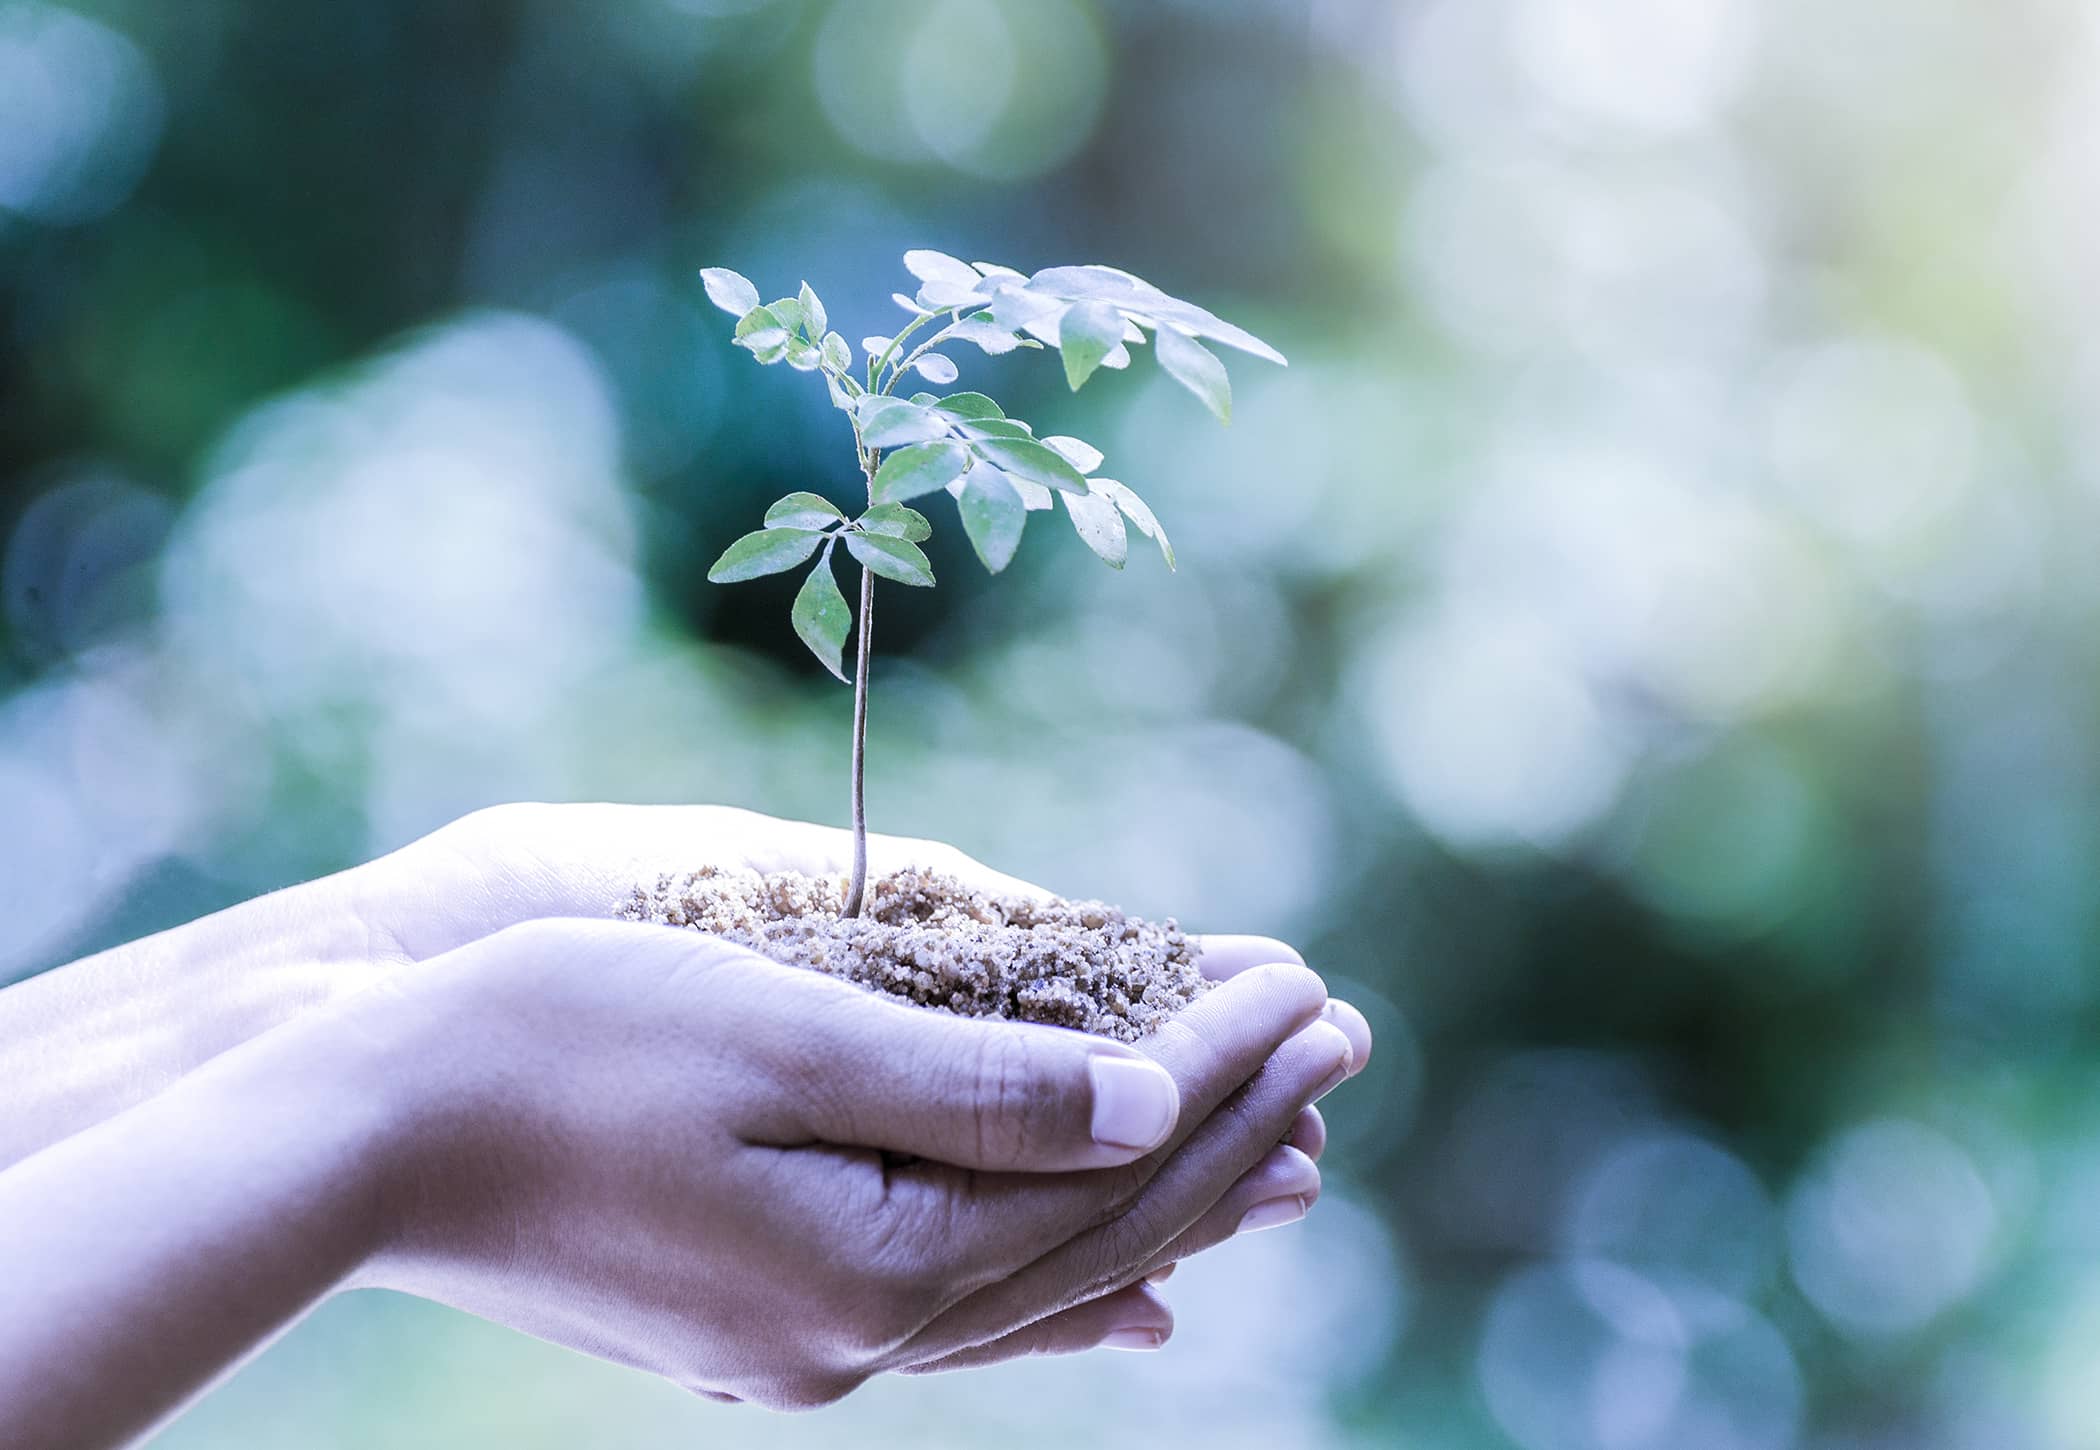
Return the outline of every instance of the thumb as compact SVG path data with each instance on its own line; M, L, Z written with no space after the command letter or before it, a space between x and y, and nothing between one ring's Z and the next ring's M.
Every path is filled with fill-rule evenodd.
M1180 1091L1168 1071L1129 1046L1064 1028L952 1017L872 998L853 1013L824 1013L817 1032L804 1037L797 1055L808 1054L789 1080L811 1085L790 1108L805 1135L828 1143L884 1149L983 1171L1056 1172L1124 1165L1168 1141L1180 1115Z

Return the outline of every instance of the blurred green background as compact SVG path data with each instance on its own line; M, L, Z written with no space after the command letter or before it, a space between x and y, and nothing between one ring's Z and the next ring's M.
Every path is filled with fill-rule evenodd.
M842 822L848 702L785 627L794 578L714 590L704 566L789 488L853 496L849 438L816 382L735 352L694 271L726 264L778 296L808 277L849 337L892 330L910 245L1022 267L1110 261L1254 328L1292 356L1288 372L1235 358L1236 423L1222 431L1146 357L1073 397L1045 357L964 358L965 376L1041 426L1094 439L1174 533L1183 567L1106 571L1049 515L992 588L941 504L934 594L884 587L871 744L875 827L948 838L1010 872L1200 926L1288 936L1374 1020L1377 1060L1332 1103L1327 1195L1306 1225L1223 1247L1172 1284L1182 1328L1169 1349L883 1384L810 1418L727 1410L431 1306L374 1294L333 1302L163 1437L165 1446L1124 1445L1513 1447L1523 1450L1999 1450L2100 1445L2100 892L2100 570L2100 9L2071 0L646 0L273 5L0 2L0 982L395 846L474 806L507 799L717 800Z

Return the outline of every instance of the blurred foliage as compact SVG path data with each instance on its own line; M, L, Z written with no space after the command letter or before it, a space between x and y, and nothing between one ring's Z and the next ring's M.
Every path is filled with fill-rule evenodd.
M1051 370L977 359L968 375L1044 427L1093 439L1161 514L1183 566L1096 579L1074 540L1027 552L992 592L951 525L927 545L946 591L886 590L870 809L877 828L946 837L1013 872L1199 925L1288 935L1372 1016L1382 1044L1367 1077L1333 1099L1328 1197L1304 1227L1225 1247L1175 1279L1182 1329L1170 1350L886 1385L804 1420L739 1416L424 1305L364 1295L329 1306L166 1436L169 1445L800 1443L1160 1443L1742 1450L2100 1446L2100 1085L2096 972L2100 310L2100 12L2077 0L1211 0L706 0L341 6L0 2L0 981L364 856L502 798L714 799L841 821L846 698L777 624L794 582L706 591L703 567L775 495L850 490L838 418L815 391L726 355L694 270L705 261L876 299L908 246L1014 263L1107 258L1274 338L1293 367L1245 375L1229 432L1159 375L1071 397ZM898 325L887 308L837 318L849 339Z

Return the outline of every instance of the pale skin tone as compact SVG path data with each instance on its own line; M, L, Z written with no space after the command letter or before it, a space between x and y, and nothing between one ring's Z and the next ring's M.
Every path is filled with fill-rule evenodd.
M1211 937L1204 965L1222 984L1134 1049L1053 1028L960 1020L899 1005L689 932L604 919L634 881L707 863L842 874L851 861L848 834L711 807L515 806L480 813L370 865L256 901L0 991L0 1076L12 1094L0 1131L0 1397L10 1444L124 1444L148 1432L332 1293L362 1286L410 1291L675 1381L707 1396L791 1409L832 1402L874 1374L962 1368L1029 1354L1162 1344L1173 1321L1156 1285L1178 1260L1247 1230L1298 1217L1317 1195L1323 1130L1312 1102L1367 1060L1369 1029L1279 942ZM1031 890L934 843L873 839L873 869L920 863L1005 890Z

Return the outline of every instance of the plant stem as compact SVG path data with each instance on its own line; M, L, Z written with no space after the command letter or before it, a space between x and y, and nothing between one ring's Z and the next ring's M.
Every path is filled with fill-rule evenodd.
M847 919L864 915L867 871L865 802L865 746L872 649L872 617L875 575L863 564L861 572L860 605L857 624L851 752L851 826L853 837L853 860L852 873L842 913ZM880 451L859 444L859 429L855 423L856 449L868 488L871 506Z
M853 869L843 913L847 918L864 915L867 868L867 850L864 796L865 772L865 746L870 665L872 649L872 613L874 593L874 574L863 565L857 633L851 768L851 812L853 839Z

